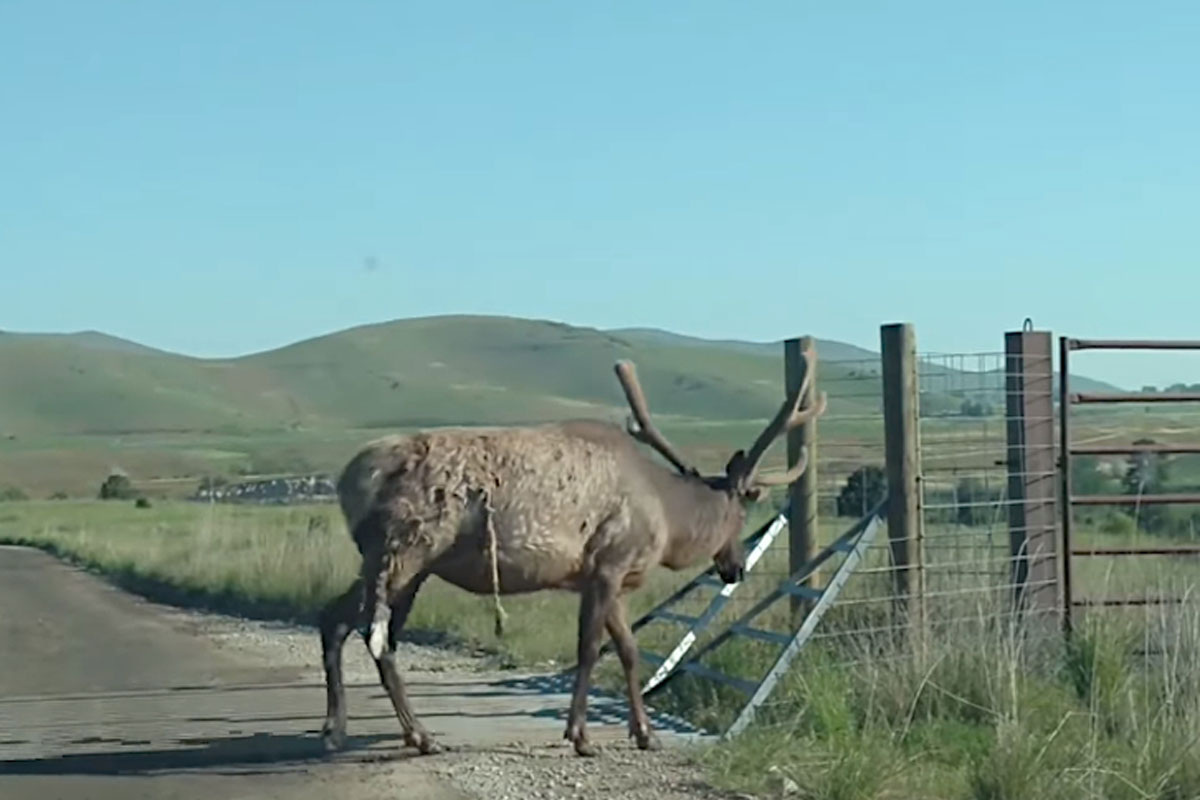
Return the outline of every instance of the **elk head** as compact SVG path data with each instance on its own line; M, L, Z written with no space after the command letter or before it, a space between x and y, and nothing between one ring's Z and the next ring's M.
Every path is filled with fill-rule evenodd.
M633 416L628 422L627 429L630 435L653 449L674 466L682 477L702 483L737 504L737 525L730 528L728 535L713 557L720 576L727 583L741 581L745 560L740 536L745 503L755 502L771 487L789 485L799 479L808 466L808 448L801 448L796 464L785 472L771 475L760 475L758 469L762 458L773 443L793 429L823 414L828 402L824 392L806 409L800 407L811 383L815 354L809 349L802 354L806 367L802 384L789 394L774 417L758 436L748 451L740 449L731 454L722 475L702 475L695 467L688 464L652 423L647 403L637 378L635 366L629 361L617 362L615 369Z

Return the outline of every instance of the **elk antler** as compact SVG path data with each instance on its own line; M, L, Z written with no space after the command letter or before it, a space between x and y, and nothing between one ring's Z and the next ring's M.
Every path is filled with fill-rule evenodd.
M796 464L784 474L769 476L755 476L758 465L766 451L778 437L824 413L827 405L827 396L823 392L809 408L801 410L799 406L810 387L815 355L810 349L801 354L807 365L801 385L789 395L775 416L758 437L741 463L739 478L748 485L751 481L762 486L771 486L791 484L806 470L808 463L807 448L802 450Z
M802 445L796 464L784 473L768 475L757 475L753 477L754 484L763 487L784 486L791 485L803 475L807 467L809 457L807 448Z
M631 410L636 421L636 428L633 420L628 420L627 427L629 434L638 440L650 446L672 464L681 474L688 475L698 474L696 470L686 464L667 440L656 428L651 421L647 403L637 378L635 365L629 361L618 361L615 370Z

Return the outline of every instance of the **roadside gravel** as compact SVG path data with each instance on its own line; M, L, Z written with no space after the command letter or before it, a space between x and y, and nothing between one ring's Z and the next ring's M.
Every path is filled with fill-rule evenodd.
M719 792L704 785L697 767L689 763L681 753L669 750L647 753L628 747L610 748L595 759L579 759L571 747L538 748L515 745L506 749L452 756L430 765L436 774L451 781L470 794L491 800L595 800L618 797L639 800L715 800L737 796Z
M703 784L701 772L680 749L669 747L657 752L640 752L629 742L604 747L599 758L579 759L565 741L557 745L533 744L514 741L505 746L484 748L448 748L445 753L416 762L431 773L450 781L469 795L488 800L591 800L619 797L635 800L720 800L745 796L720 792ZM177 611L179 624L211 640L217 647L233 651L246 658L301 669L308 680L323 681L319 641L315 630L299 626L251 621L210 614ZM497 657L427 644L404 642L400 645L400 660L405 671L504 676ZM344 653L347 682L378 680L376 670L364 648L349 641Z

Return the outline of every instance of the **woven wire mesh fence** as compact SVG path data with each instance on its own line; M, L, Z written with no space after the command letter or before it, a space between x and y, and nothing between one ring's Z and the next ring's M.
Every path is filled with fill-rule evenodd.
M688 656L701 651L732 624L741 621L757 633L753 636L737 635L696 659L701 666L742 684L741 689L698 674L678 674L651 699L655 707L712 730L724 730L747 700L746 686L758 683L781 655L785 640L793 635L811 604L795 603L789 596L778 597L749 618L791 575L790 530L785 524L741 583L696 638ZM817 475L817 525L814 532L813 551L827 547L865 516L884 496L884 434L880 359L840 360L821 359L816 387L829 395L829 408L817 423L816 445L810 462ZM706 584L670 607L669 614L638 631L640 646L659 654L669 653L688 629L687 623L709 610L721 587ZM766 525L788 507L788 492L782 489L760 504L747 529ZM879 575L853 576L842 595L888 596L878 590ZM842 560L840 555L825 562L809 582L815 590L824 587ZM865 559L874 565L887 559L886 533L881 530ZM824 618L837 627L840 613L836 607ZM775 452L776 466L782 466L781 452ZM647 668L643 679L654 670Z
M816 701L814 683L834 674L882 677L904 675L935 653L988 652L1005 645L1016 621L1012 600L1017 588L1011 542L1025 533L1010 525L1008 488L1010 447L1006 419L1006 354L927 354L918 360L922 528L904 585L885 521L807 641L801 655L757 714L757 725L799 726ZM822 361L818 387L830 395L830 410L819 420L816 453L818 526L816 548L821 549L855 526L887 493L884 403L880 360ZM710 729L725 729L746 701L746 686L759 681L779 658L784 640L794 634L808 606L781 596L746 623L764 636L734 636L699 659L705 667L742 682L741 689L696 675L678 676L655 701ZM785 528L729 602L697 639L696 650L742 616L788 576L788 534ZM813 588L826 587L842 558L834 557L811 578ZM711 596L699 595L686 614L699 615Z
M1026 468L1028 448L1041 446L1018 438L1010 443L1006 409L1012 393L1005 376L1019 367L1003 352L969 354L926 355L921 362L922 414L920 431L922 468L924 607L932 632L965 619L968 624L1012 622L1029 612L1019 611L1013 601L1019 591L1026 594L1054 588L1055 578L1022 575L1016 565L1027 552L1027 539L1053 533L1053 520L1025 522L1011 510L1026 500L1010 494L1011 482L1054 481L1057 473L1053 465ZM1024 418L1025 424L1053 425L1053 418L1040 419ZM1032 613L1049 613L1052 605Z

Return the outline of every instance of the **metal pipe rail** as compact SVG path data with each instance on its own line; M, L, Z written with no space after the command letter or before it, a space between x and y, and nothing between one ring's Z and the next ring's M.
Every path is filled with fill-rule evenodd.
M1106 445L1092 446L1073 446L1070 451L1071 455L1131 455L1141 453L1168 454L1200 454L1200 445L1184 444L1156 444L1113 446Z
M1075 405L1154 403L1200 403L1200 392L1179 392L1079 393L1070 391L1070 353L1087 350L1200 351L1200 340L1083 339L1063 336L1060 340L1059 381L1059 455L1063 550L1066 555L1063 561L1062 581L1063 625L1068 634L1072 628L1072 609L1078 606L1115 606L1145 604L1146 599L1114 598L1095 600L1074 599L1072 592L1072 556L1189 555L1200 554L1200 548L1073 548L1071 542L1074 507L1081 506L1200 504L1200 493L1167 493L1154 495L1126 496L1095 495L1075 496L1072 490L1072 455L1132 455L1140 453L1171 454L1200 454L1200 445L1177 444L1073 446L1070 437L1070 408ZM1154 602L1171 602L1170 598L1162 598Z
M1200 340L1135 340L1083 339L1067 337L1063 337L1071 350L1200 350Z

